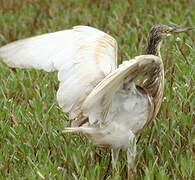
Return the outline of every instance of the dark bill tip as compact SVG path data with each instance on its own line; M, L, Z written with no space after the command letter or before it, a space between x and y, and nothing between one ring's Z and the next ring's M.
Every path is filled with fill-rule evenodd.
M171 28L173 29L169 32L174 33L179 33L184 32L195 29L194 27L173 27L175 28Z

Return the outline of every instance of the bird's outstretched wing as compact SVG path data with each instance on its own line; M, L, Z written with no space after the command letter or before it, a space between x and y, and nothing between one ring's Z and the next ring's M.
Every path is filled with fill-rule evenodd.
M57 99L60 106L64 112L70 112L70 119L77 117L81 112L80 108L82 103L94 87L107 75L117 67L117 44L114 38L99 30L88 26L77 26L69 30L59 31L17 41L4 46L0 48L0 58L8 65L12 67L41 69L49 72L57 70L58 72L58 79L60 82L59 88L57 94Z
M98 123L96 122L98 124L103 124L112 101L112 99L115 94L118 90L122 88L125 91L129 91L130 89L131 88L135 88L135 83L134 85L135 80L136 80L142 76L146 78L150 75L150 73L154 71L159 68L162 64L162 60L158 57L153 55L141 55L143 56L138 56L133 59L129 61L126 61L115 70L105 77L93 90L88 96L84 102L82 106L82 109L85 115L90 117L90 114L96 114L101 113L102 116L98 119L103 122ZM126 85L129 89L125 89L124 85Z

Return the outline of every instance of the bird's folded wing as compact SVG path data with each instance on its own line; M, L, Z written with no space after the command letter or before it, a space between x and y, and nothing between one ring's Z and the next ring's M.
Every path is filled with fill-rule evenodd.
M80 109L81 104L94 87L108 74L117 67L117 44L114 38L103 32L94 28L86 26L77 26L72 29L50 33L18 41L11 43L0 48L0 58L3 62L12 67L42 69L49 72L58 70L58 78L60 82L59 89L56 96L60 106L66 112L70 112L70 118L75 118L81 112Z
M161 59L159 57L152 55L141 55L143 56L138 56L133 59L129 61L126 61L115 70L104 78L93 90L88 96L82 105L82 109L85 115L90 115L88 114L96 108L93 107L101 107L101 110L98 111L103 114L104 118L100 120L104 121L105 119L105 115L108 111L111 102L114 95L119 89L123 84L126 78L128 78L128 83L132 83L141 76L147 76L148 71L149 72L156 67L159 67L162 63Z

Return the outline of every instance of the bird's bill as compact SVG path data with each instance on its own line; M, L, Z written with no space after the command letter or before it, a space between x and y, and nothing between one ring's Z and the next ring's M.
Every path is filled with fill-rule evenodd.
M195 29L195 28L191 27L176 27L172 28L173 29L169 32L172 33L179 33L184 32Z

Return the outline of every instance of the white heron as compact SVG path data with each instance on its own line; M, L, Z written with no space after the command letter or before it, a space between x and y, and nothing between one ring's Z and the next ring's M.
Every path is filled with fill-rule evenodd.
M79 132L85 134L94 145L110 147L112 154L112 162L114 167L117 160L120 149L127 149L128 170L130 177L130 171L134 169L134 161L136 153L136 142L135 138L148 122L154 119L158 111L162 100L164 81L164 70L160 52L161 43L167 37L172 34L189 30L194 28L174 28L164 25L155 25L151 30L145 55L138 56L128 61L124 61L121 65L117 66L117 43L115 39L109 35L95 28L86 26L77 26L70 29L42 35L17 41L4 46L0 48L0 57L4 63L11 67L41 69L49 72L58 71L59 88L57 92L57 100L63 111L69 113L69 119L72 120L72 127L66 128L63 132ZM142 79L140 83L136 85L136 80L140 78Z

